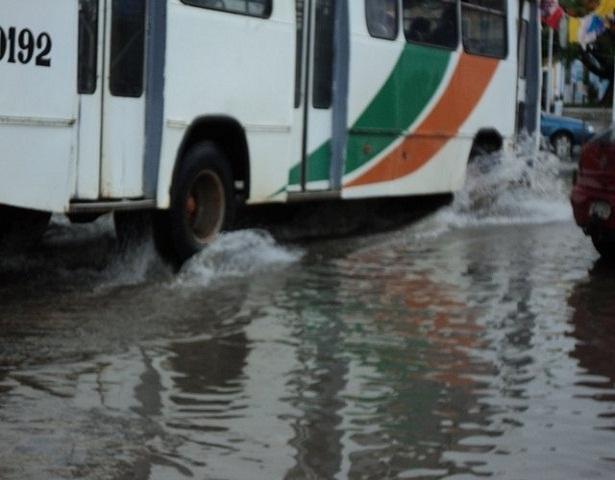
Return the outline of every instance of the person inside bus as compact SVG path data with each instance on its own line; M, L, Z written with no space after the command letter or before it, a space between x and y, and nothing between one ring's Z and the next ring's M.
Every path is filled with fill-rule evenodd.
M437 26L433 31L431 37L433 43L451 48L456 46L458 41L457 22L457 7L455 2L446 2L442 10Z
M431 25L430 21L424 17L416 17L412 22L409 33L410 39L419 42L427 42L430 40L431 34L430 36Z

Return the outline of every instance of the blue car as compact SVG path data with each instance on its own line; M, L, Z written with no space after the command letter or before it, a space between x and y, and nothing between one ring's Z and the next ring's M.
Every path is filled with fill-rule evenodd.
M541 112L541 133L549 142L557 156L561 158L570 158L573 146L581 146L593 136L594 132L594 127L590 124L574 118L549 114Z

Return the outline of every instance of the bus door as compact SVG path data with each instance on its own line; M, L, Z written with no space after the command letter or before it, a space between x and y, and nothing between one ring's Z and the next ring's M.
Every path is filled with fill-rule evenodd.
M103 33L104 19L101 14L104 10L104 0L79 0L79 7L77 81L77 90L79 97L79 117L76 189L73 196L81 200L95 200L99 198L102 107L102 85L100 80L103 71L102 64L102 48L104 37Z
M105 88L103 92L103 106L102 125L103 129L100 190L102 198L121 198L140 197L143 192L143 169L145 134L145 82L144 78L146 19L146 0L106 0L105 60Z
M146 0L80 0L78 88L80 95L79 155L77 181L77 197L81 199L104 198L112 199L135 198L143 195L143 166L145 135L145 101L144 68L146 21Z
M348 88L340 88L334 93L333 83L339 84L339 79L333 77L340 71L347 71L347 63L345 68L338 68L344 62L348 62L347 58L334 50L339 47L339 43L335 41L336 29L335 15L339 15L340 8L334 0L309 0L304 2L304 13L303 18L307 53L304 60L307 65L305 69L304 108L304 127L301 169L301 186L303 191L315 192L320 191L339 190L343 166L343 160L339 151L336 156L336 142L340 143L340 135L333 140L336 131L345 132L346 128L345 110L339 115L340 105L344 110ZM336 33L346 35L346 31ZM339 63L334 69L334 61Z

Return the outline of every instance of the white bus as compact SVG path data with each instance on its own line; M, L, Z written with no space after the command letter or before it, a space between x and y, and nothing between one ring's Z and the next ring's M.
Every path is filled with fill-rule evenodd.
M538 5L533 0L51 0L1 0L0 11L0 227L4 233L12 229L35 230L49 218L49 212L64 212L79 221L104 213L155 210L154 234L167 255L181 261L203 247L232 221L236 205L334 198L348 199L452 192L462 186L469 157L478 150L506 147L522 128L533 133L537 128L540 57Z

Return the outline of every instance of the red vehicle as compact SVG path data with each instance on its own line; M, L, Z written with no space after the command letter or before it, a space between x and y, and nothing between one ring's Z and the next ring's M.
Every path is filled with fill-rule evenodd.
M600 254L606 258L615 258L615 126L596 136L582 148L578 171L574 177L571 201L576 222L592 240L594 245Z

